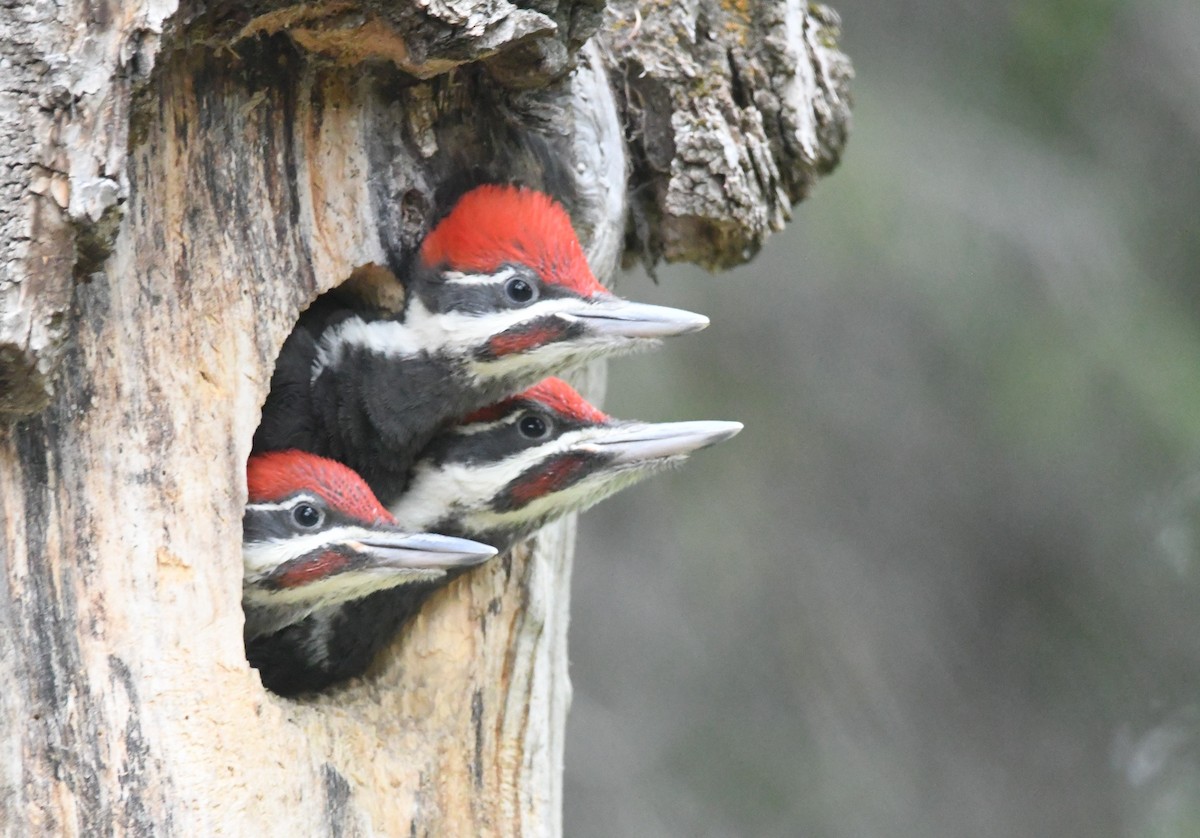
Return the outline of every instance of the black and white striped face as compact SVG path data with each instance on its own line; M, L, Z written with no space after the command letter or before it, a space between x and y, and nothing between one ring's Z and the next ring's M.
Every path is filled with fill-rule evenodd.
M554 519L586 508L653 473L681 462L690 452L728 438L742 429L739 423L699 422L653 424L613 420L600 414L585 417L530 399L518 398L506 403L503 413L458 426L435 439L415 466L410 487L389 511L405 526L434 529L484 541L502 550Z
M699 330L709 324L706 317L682 310L627 302L602 290L586 294L564 283L548 281L532 268L521 264L504 264L492 273L471 273L448 270L420 269L410 281L404 314L394 319L351 317L329 328L319 342L313 379L325 369L339 365L351 349L360 348L399 360L432 357L445 361L472 383L502 381L514 387L522 387L552 372L597 358L653 346L659 338Z
M463 539L409 532L384 522L367 523L340 510L315 493L301 491L280 500L247 504L243 521L243 550L244 566L243 601L247 616L247 637L275 631L317 610L364 596L379 590L408 583L437 580L450 569L475 565L496 554L492 547Z

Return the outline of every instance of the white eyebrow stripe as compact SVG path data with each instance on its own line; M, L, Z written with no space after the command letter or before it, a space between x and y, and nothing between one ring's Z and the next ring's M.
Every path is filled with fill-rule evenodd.
M495 273L489 274L469 274L457 272L447 272L442 275L444 281L451 284L460 285L477 285L500 284L517 275L517 271L510 267L504 267Z
M247 503L247 510L259 512L270 512L290 510L295 508L298 504L305 502L323 507L327 506L326 502L321 498L306 493L302 493L280 502Z

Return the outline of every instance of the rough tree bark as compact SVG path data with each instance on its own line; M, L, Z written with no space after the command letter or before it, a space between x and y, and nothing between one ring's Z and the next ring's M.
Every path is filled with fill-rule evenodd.
M748 258L839 154L846 133L848 64L837 48L833 13L795 1L746 4L620 0L607 9L586 0L475 4L467 0L208 3L0 0L0 413L0 521L3 525L0 626L0 821L6 834L474 835L559 833L563 727L569 697L565 645L572 525L565 524L442 591L367 677L318 698L289 702L268 694L245 662L241 640L240 527L245 461L276 353L299 313L317 294L351 277L373 279L401 267L423 235L439 184L466 171L545 186L567 201L599 276L609 275L623 254L728 265Z

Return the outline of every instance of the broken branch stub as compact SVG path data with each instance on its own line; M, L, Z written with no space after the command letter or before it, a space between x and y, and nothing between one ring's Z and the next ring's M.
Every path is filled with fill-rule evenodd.
M614 1L601 37L612 68L634 166L628 258L640 257L650 269L658 260L694 262L714 270L742 263L755 254L770 233L782 229L793 203L805 198L816 179L836 166L847 136L850 114L848 84L853 74L848 58L838 50L840 20L830 8L792 0L776 3L722 3L711 0Z

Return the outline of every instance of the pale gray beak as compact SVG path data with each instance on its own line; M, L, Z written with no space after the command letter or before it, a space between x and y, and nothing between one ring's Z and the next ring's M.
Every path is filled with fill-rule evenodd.
M588 443L590 448L607 456L615 463L642 463L682 455L713 445L733 437L743 429L742 423L719 421L692 421L669 423L627 423L614 426Z
M468 567L479 564L496 555L498 551L491 546L465 539L425 533L411 534L410 533L373 530L365 531L361 538L347 540L345 545L369 555L379 567L402 569L430 569Z
M615 297L603 297L589 300L572 312L560 312L557 316L567 321L580 323L592 334L608 336L634 338L653 338L673 336L699 331L708 326L710 321L707 317L690 311L661 306L631 302Z

